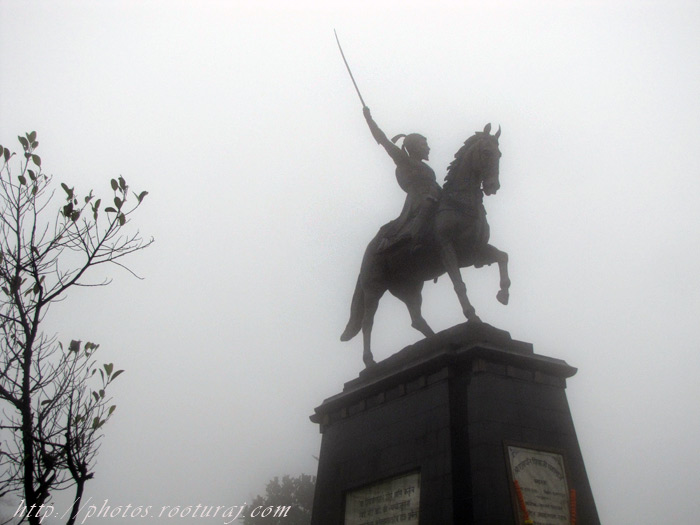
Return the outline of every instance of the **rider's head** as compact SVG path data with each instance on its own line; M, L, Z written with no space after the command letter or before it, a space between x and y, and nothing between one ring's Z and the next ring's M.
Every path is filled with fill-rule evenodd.
M427 139L423 136L417 133L412 133L404 136L403 147L410 156L419 160L428 160L430 149L427 142ZM402 136L397 136L394 140L395 141Z

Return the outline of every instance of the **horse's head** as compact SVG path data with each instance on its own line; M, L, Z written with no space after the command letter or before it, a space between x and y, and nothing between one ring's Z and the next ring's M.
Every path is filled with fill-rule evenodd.
M484 131L476 134L479 137L474 146L476 150L474 154L475 155L476 169L480 174L482 189L486 195L492 195L496 193L500 187L499 176L499 163L501 155L499 148L498 141L501 131L500 126L495 135L490 135L491 125L490 123L485 126Z
M487 195L494 195L500 187L499 176L499 165L501 154L498 143L501 132L500 126L494 136L490 134L492 124L488 123L482 132L477 132L465 142L464 146L458 151L453 162L449 166L445 187L447 188L453 184L457 185L466 184L477 190L482 190Z

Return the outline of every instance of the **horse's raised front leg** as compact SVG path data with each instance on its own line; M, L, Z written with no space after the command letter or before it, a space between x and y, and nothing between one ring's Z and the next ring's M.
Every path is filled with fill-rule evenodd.
M423 281L417 281L419 282L404 283L400 286L390 288L391 293L405 303L410 315L412 323L412 327L418 330L427 337L435 334L423 317L421 310Z
M456 251L452 243L446 242L441 245L441 256L442 262L453 284L456 293L460 302L464 314L468 321L480 321L479 317L476 315L474 307L471 305L466 292L466 286L462 278Z
M497 295L498 301L507 306L509 299L509 288L511 284L508 272L508 254L500 250L489 244L486 244L480 255L483 257L483 264L491 265L494 261L498 264L500 277L500 289Z

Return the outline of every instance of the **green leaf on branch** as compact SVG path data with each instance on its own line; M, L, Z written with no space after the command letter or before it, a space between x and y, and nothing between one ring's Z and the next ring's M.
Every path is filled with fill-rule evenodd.
M119 180L119 186L122 191L125 191L127 187L126 184L125 180L121 175L118 180Z
M37 166L41 167L41 160L39 156L34 154L31 156L33 161Z
M69 188L65 183L61 183L61 186L67 194L69 200L73 199L73 195L74 189Z
M36 131L33 131L28 134L27 133L27 137L30 142L34 142L36 139Z
M125 371L123 370L117 370L111 377L111 381L112 381L117 377Z
M92 207L94 220L97 220L99 207L101 203L101 199L97 199L97 200Z
M108 363L110 364L105 364L103 365L105 370L106 371L108 376L110 376L113 370L113 363Z
M110 181L112 189L115 191L120 187L115 179L111 179L111 181Z
M11 152L7 148L3 148L3 155L6 162L8 162L11 156Z
M24 281L20 276L14 276L10 281L10 291L13 293L19 290Z
M119 197L115 197L114 200L115 206L116 204L117 209L121 209L123 202Z
M36 180L36 174L33 170L29 169L30 170L27 170L30 178L33 182L34 181Z
M124 226L126 221L126 218L124 214L122 213L120 214L119 214L118 218L120 226Z
M144 191L137 195L137 199L140 204L146 195L148 195L148 191ZM135 192L134 195L136 195Z
M111 207L106 207L104 211L108 213L116 213L117 210Z
M116 405L111 405L108 411L108 416L106 417L110 417L112 415L116 408Z
M29 143L26 138L19 136L18 135L18 139L25 150L27 150L29 147Z
M23 175L19 175L18 178L19 181L21 185L26 185L27 181L25 177Z

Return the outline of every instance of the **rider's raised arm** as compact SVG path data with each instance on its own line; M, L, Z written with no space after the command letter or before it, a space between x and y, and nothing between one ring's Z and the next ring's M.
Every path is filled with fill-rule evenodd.
M374 121L371 116L369 108L366 105L363 109L363 113L373 136L377 143L383 146L387 152L397 164L405 160L407 154L387 138L386 134L382 131Z

